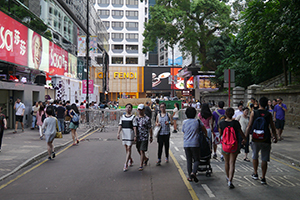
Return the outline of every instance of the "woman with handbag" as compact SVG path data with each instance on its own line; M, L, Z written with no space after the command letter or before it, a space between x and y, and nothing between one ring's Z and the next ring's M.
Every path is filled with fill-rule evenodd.
M46 113L48 117L45 119L42 126L42 130L44 130L44 134L46 139L48 152L48 159L51 160L55 157L55 154L53 144L52 144L54 139L56 135L57 129L57 120L54 116L53 118L53 109L48 107L46 110Z
M165 160L167 164L169 161L169 149L170 131L170 127L171 123L173 126L173 120L169 113L166 112L166 105L163 101L160 105L160 109L161 113L158 113L156 120L156 126L161 126L161 128L157 136L158 148L158 160L156 164L158 166L160 166L161 162L161 158L162 154L163 146L165 146Z
M200 136L200 129L203 131L201 131L207 138L207 132L205 127L202 122L195 119L196 113L196 109L193 107L188 107L185 113L187 117L187 119L183 121L182 130L184 134L184 148L186 156L187 162L187 166L188 176L190 176L186 179L191 182L192 181L198 182L198 180L196 176L197 170L200 163L200 140L199 142ZM192 166L193 162L194 159L194 166Z
M68 106L67 108L68 112L68 116L72 117L71 118L71 121L69 127L71 130L73 142L73 146L79 143L79 142L78 138L77 133L76 131L79 125L79 121L75 122L74 119L73 119L76 114L79 115L80 113L75 103L73 103L68 111Z

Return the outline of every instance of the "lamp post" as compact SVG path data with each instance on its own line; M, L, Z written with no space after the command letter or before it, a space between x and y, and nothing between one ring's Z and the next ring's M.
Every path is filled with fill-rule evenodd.
M88 110L89 106L89 0L87 0L87 25L86 42L86 63L87 69L86 67L87 72L86 83L86 107ZM88 123L88 119L87 117L87 121Z

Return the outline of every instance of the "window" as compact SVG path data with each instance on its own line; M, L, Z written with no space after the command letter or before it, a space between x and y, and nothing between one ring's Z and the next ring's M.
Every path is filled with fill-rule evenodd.
M124 25L123 22L112 22L112 27L115 28L123 28Z
M110 27L110 22L108 21L102 21L104 25L107 29Z
M130 57L126 57L126 64L138 64L138 58Z
M99 4L109 4L109 1L111 0L98 0Z
M126 0L126 5L138 5L138 0Z
M137 17L138 15L138 11L126 11L126 16L129 17Z
M112 39L123 39L124 37L123 38L123 33L112 33L112 37L111 35Z
M145 8L145 15L147 15L147 8Z
M123 5L124 4L124 0L112 0L112 4L115 5Z
M116 45L112 45L112 50L123 50L123 45L121 44L122 45L114 44Z
M134 51L138 51L138 45L126 45L126 50L130 50L129 51L131 50Z
M123 57L112 57L112 64L123 64Z
M138 22L126 22L126 28L138 28Z
M134 40L138 39L138 34L136 33L126 33L126 39L136 39Z
M98 15L103 16L109 16L110 15L110 11L108 10L98 10Z
M112 16L122 16L123 18L123 14L124 16L123 10L112 10Z

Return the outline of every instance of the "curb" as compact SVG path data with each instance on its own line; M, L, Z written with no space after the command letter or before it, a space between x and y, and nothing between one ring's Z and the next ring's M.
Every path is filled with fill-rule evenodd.
M7 174L1 177L0 176L0 181L2 181L8 177L12 175L21 169L35 162L44 157L48 154L48 151L46 150L28 159L13 170ZM61 145L54 147L54 150L57 151L66 146L70 143L72 143L72 140L69 141ZM80 138L89 133L93 130L94 130L94 128L90 128L85 132L78 136L78 138Z

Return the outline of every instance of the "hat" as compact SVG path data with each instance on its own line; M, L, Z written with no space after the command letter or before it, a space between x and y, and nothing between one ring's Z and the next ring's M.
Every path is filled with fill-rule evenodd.
M138 110L141 110L145 108L144 104L139 104L138 106Z

